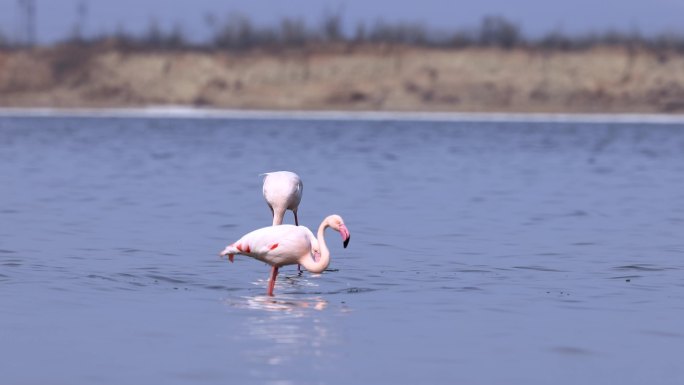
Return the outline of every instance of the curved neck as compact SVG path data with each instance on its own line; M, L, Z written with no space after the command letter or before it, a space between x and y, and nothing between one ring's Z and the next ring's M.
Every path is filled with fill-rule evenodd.
M319 227L317 234L317 240L319 247L321 255L319 261L314 261L312 257L309 255L304 256L300 261L300 264L305 267L306 270L313 273L320 273L324 271L328 266L330 262L330 253L327 247L324 236L325 230L329 225L326 218Z

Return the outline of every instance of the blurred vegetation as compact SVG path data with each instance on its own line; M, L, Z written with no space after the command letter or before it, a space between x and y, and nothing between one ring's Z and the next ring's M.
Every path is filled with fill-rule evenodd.
M376 21L372 23L359 22L351 32L344 31L341 12L327 12L316 25L308 25L302 18L284 18L273 25L258 25L247 16L233 13L221 18L209 13L205 18L205 23L211 33L208 41L198 42L188 39L182 27L177 24L170 28L164 28L155 20L151 20L146 31L139 34L128 33L121 29L113 33L87 37L83 32L86 10L80 8L78 20L74 26L72 35L55 45L59 46L80 47L105 47L126 50L192 50L215 51L274 51L307 48L313 49L340 48L351 49L367 46L400 47L420 47L450 49L459 49L471 47L496 47L502 49L514 49L518 48L565 51L590 49L594 47L626 47L630 49L642 48L660 52L665 51L684 52L684 34L666 33L654 36L645 36L637 32L610 31L577 35L570 35L558 30L550 32L539 38L527 38L519 25L501 16L486 16L477 27L455 29L451 31L437 30L420 23ZM22 49L30 45L9 39L0 29L0 49Z

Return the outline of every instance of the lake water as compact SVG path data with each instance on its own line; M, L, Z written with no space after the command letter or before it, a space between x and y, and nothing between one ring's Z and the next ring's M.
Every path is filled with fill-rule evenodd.
M647 384L683 384L684 374L684 125L554 123L217 119L3 118L0 126L0 384ZM271 214L262 197L260 172L294 170L305 181L299 221L314 230L327 214L342 214L352 236L346 250L338 233L328 231L333 261L324 275L298 274L295 267L282 268L273 298L265 296L269 266L240 255L232 265L216 254L248 231L271 224Z

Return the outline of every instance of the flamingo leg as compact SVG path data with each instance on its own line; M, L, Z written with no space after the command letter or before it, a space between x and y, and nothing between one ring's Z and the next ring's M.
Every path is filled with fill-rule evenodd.
M299 226L299 218L297 218L297 212L296 210L292 210L292 212L295 216L295 226ZM302 271L302 265L298 264L297 265L297 271L301 273Z
M273 296L273 292L275 285L276 278L278 273L278 267L276 266L272 266L271 274L269 280L267 296Z
M293 211L294 215L295 221L296 226L298 226L298 220L297 211ZM302 265L298 264L297 265L298 272L302 273L301 272L301 266Z

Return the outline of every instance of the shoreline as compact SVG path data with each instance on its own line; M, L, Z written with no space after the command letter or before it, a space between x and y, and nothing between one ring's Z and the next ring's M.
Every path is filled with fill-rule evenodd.
M387 114L384 111L405 111L416 120L423 111L432 119L490 119L500 113L515 117L520 113L549 120L563 115L584 114L592 121L601 114L684 114L684 53L638 50L632 51L607 47L583 51L502 50L496 49L431 50L414 48L391 51L372 51L283 53L177 52L173 51L131 52L105 48L67 48L30 51L0 52L0 107L19 108L121 109L117 114L131 107L148 106L192 106L202 109L249 111L276 111L280 114L297 115L280 111L316 111L308 114L329 116L331 111L363 111L359 115ZM275 114L259 112L261 116ZM394 117L402 114L389 112Z
M519 113L497 112L443 112L324 110L225 109L188 106L151 106L147 107L123 108L64 108L0 107L0 118L91 118L148 119L205 119L228 120L289 120L312 121L339 121L343 120L360 121L413 121L436 122L471 122L482 123L493 122L547 123L632 124L684 124L684 114L626 113Z

